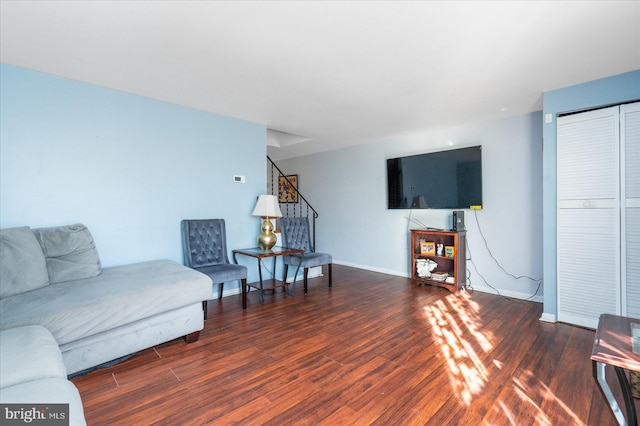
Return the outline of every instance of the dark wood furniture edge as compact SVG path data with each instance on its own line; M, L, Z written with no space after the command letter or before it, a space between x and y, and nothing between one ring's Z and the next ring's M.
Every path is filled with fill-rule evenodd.
M186 343L188 344L193 343L198 341L200 336L200 331L197 331L190 333L185 336L184 337Z

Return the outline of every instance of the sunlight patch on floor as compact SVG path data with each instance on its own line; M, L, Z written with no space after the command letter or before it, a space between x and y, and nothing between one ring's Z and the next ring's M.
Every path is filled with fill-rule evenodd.
M439 346L448 367L448 373L454 394L459 396L465 405L470 405L474 396L480 393L488 381L488 372L482 361L482 356L493 348L490 340L491 336L479 331L477 323L479 306L471 300L466 291L457 295L453 294L431 305L424 307L425 315L432 328L435 341Z
M538 379L529 370L517 370L512 380L512 384L492 408L487 424L495 424L494 419L500 421L504 419L517 419L508 424L517 425L524 423L549 426L554 424L554 420L549 418L545 411L555 413L562 412L563 424L581 425L585 424L562 400L557 397L549 387Z
M425 317L431 327L435 342L439 347L446 366L452 390L462 404L469 406L473 403L473 399L481 394L491 378L489 369L502 369L504 364L499 360L490 358L489 353L493 348L495 339L492 333L481 331L482 324L480 320L478 304L473 301L468 293L463 292L456 294L452 294L423 308ZM510 381L505 384L504 390L488 412L484 424L505 424L520 425L525 417L529 424L548 426L554 424L542 407L554 413L562 412L568 424L583 424L580 418L561 400L555 395L549 387L534 376L530 371L520 369L515 371Z

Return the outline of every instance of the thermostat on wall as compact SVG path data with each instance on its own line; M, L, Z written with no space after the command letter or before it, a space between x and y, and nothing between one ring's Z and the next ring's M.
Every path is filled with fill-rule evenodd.
M233 177L233 181L237 183L245 183L245 176L241 175L234 175Z

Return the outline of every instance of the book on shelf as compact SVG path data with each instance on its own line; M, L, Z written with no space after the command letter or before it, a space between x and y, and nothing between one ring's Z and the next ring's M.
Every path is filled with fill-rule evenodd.
M431 277L433 280L438 281L445 281L449 275L448 273L444 272L432 272Z

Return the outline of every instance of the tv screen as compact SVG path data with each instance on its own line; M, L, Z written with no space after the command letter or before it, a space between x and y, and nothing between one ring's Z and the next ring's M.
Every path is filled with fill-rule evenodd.
M464 148L389 159L387 161L388 201L388 209L409 209L413 208L428 209L459 209L482 208L482 175L481 146Z

